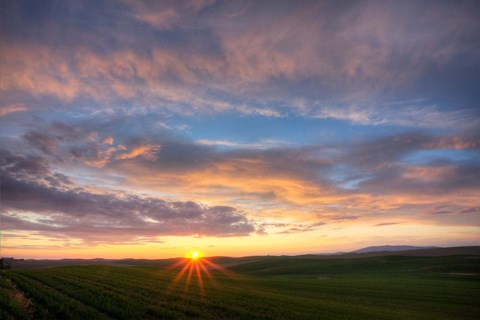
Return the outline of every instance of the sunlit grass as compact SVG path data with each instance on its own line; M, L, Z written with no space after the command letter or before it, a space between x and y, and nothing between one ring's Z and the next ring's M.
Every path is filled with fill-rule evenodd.
M175 261L153 261L151 265L131 267L105 266L78 266L29 270L8 270L0 273L0 319L149 319L153 318L172 319L300 319L349 319L361 320L365 319L460 320L473 320L478 318L478 303L479 289L478 260L469 256L435 257L401 257L394 256L359 259L341 259L329 260L293 257L254 257L234 259L221 259L202 257L198 259L186 258ZM19 309L15 304L13 287L20 291L32 302L28 310Z

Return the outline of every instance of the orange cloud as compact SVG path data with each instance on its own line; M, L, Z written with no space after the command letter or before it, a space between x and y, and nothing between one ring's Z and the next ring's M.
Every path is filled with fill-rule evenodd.
M105 138L101 141L102 144L106 144L111 145L114 143L114 138L110 136Z
M138 157L142 157L149 160L155 160L156 158L155 153L159 151L161 147L157 145L142 145L140 146L134 147L134 148L127 152L116 156L116 159L123 160L130 159Z

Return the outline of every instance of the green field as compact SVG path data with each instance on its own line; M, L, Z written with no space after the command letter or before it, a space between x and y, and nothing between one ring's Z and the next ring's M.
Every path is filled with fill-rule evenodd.
M135 266L127 267L103 265L85 266L67 266L52 268L2 271L0 279L0 319L147 319L151 318L178 319L422 319L478 319L480 312L480 256L415 257L408 256L382 256L352 259L317 259L309 257L257 257L233 259L229 258L218 259L214 261L227 267L223 271L210 270L211 280L204 272L202 277L203 291L194 270L190 284L186 285L188 272L174 285L173 280L179 272L180 268L169 269L164 267L173 261L157 262L147 266Z

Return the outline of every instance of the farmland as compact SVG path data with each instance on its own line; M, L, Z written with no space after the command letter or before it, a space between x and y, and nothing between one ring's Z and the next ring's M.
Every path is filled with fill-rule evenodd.
M39 269L3 270L0 279L0 319L140 319L156 318L173 319L396 319L476 319L480 311L480 260L478 255L432 256L382 256L334 259L318 259L307 256L283 257L211 258L223 268L209 268L205 271L199 270L200 279L196 269L179 276L183 266L168 268L174 260L158 260L150 264L146 262L133 266L97 265L67 266Z

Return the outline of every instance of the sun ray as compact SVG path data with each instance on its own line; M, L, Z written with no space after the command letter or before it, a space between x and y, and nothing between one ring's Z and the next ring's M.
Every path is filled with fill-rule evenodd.
M207 259L203 259L203 262L213 269L218 271L227 276L234 279L240 279L240 276L237 274L229 270L224 267L217 264Z
M216 282L212 275L210 271L206 266L205 268L204 262L200 260L198 263L201 269L209 280L213 285L216 285Z
M190 261L186 262L185 263L185 264L181 270L176 276L173 280L169 287L169 288L175 286L182 278L185 273L188 269L191 263Z
M203 281L199 266L199 264L198 262L194 264L195 266L196 273L201 295L204 295L204 292Z
M214 287L217 287L217 283L214 276L216 274L211 271L218 271L223 275L234 280L244 280L241 276L235 273L203 256L203 253L196 251L191 251L185 256L188 258L181 259L172 265L167 267L166 270L171 270L177 268L181 269L168 286L167 290L173 289L180 281L184 281L183 288L184 293L188 292L192 284L198 286L199 294L204 297L206 280ZM195 277L197 281L192 281Z
M190 285L190 283L194 267L193 264L194 264L192 260L189 264L189 270L186 282L184 287L184 291L187 291Z
M185 258L181 258L183 259L179 259L179 261L172 265L167 267L168 270L170 270L185 264L189 262L189 260Z

